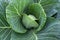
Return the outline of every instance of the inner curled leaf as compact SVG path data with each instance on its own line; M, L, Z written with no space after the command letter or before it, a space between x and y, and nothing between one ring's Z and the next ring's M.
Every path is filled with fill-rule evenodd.
M34 20L38 19L31 15L24 14L23 17L22 21L25 27L28 28L34 28L38 27L38 23Z
M31 15L28 16L33 20L38 20L35 16Z

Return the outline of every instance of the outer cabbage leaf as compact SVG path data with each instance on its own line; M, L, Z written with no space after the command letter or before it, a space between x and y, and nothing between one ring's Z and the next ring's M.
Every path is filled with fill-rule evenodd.
M10 1L6 0L0 0L0 28L9 28L9 25L6 20L6 7L9 3L8 2Z
M37 40L37 38L36 34L32 31L28 32L24 33L26 34L21 34L13 32L12 32L11 36L11 40Z
M59 0L41 0L40 2L44 9L48 17L50 17L54 15L56 12L57 14L56 6L58 2L59 4Z
M46 27L42 29L44 30L41 31L37 34L38 38L38 40L60 40L60 21L54 18L48 18L47 20Z
M59 19L60 21L60 0L59 2L56 6L57 13L56 18L57 19Z
M11 29L6 29L0 28L0 40L10 40L11 36Z
M14 31L21 33L25 33L27 31L23 26L21 22L21 15L24 11L25 8L31 3L33 3L33 0L11 0L10 4L7 6L6 11L6 15L8 23L9 23Z

